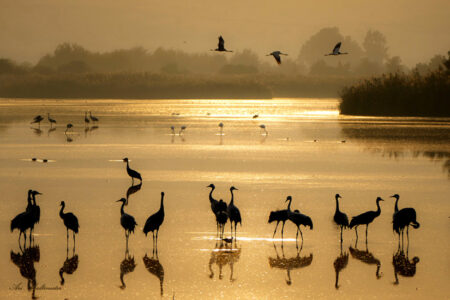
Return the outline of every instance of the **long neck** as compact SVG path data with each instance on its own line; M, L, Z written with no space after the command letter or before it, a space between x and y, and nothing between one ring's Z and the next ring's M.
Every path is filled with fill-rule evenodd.
M124 210L125 202L126 201L122 202L121 211L121 215L125 214L124 213Z
M129 161L127 159L127 170L131 169L130 168L129 165Z
M289 201L287 209L288 211L292 210L290 208L292 199L289 199Z
M230 189L231 194L231 198L230 205L234 203L234 196L233 191L234 190Z
M62 219L64 216L63 209L64 211L65 205L66 204L62 204L61 207L59 214Z
M376 202L377 206L377 212L376 210L377 215L380 215L381 211L380 205L379 202L381 201L378 201Z
M163 205L164 196L161 196L160 211L164 211L164 203Z
M32 201L31 194L29 191L27 201L28 202L28 206L31 206L32 205Z
M334 198L336 199L336 212L340 211L339 210L339 202L338 197Z
M395 207L395 212L398 212L398 204L399 198L400 197L396 198Z
M212 196L213 190L214 192L215 187L211 187L211 190L209 194L209 199L211 203L213 200L215 200Z

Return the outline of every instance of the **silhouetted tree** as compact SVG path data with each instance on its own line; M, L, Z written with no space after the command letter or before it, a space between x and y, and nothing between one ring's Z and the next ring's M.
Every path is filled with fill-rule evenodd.
M388 47L387 49L387 44L385 36L380 32L376 30L369 30L366 34L363 43L363 47L365 51L366 57L371 61L377 64L382 65L384 61L388 56L387 53Z

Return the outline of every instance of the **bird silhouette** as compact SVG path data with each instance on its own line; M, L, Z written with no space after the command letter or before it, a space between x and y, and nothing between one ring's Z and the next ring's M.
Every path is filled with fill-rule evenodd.
M342 239L343 241L342 234L343 228L345 228L349 226L349 223L347 215L339 210L339 198L343 198L338 194L335 195L336 204L336 208L334 216L334 222L338 225L340 226L340 238L342 243Z
M303 237L302 232L300 228L301 225L306 226L304 227L309 226L312 231L313 228L313 224L311 219L309 216L302 214L297 210L296 209L293 213L290 208L292 200L292 196L288 196L286 202L289 202L287 209L288 211L288 219L297 226L296 243L298 238L298 233L300 232L302 240L302 246L303 244Z
M221 121L218 125L220 133L219 131L219 135L223 135L223 129L224 125Z
M63 200L60 204L61 208L59 214L59 215L63 221L64 225L66 226L67 238L67 244L68 246L69 233L69 229L72 230L73 234L74 248L75 250L75 234L77 234L79 230L79 223L77 218L74 214L70 212L68 213L64 213L65 203Z
M161 192L161 196L160 209L155 213L148 218L143 229L143 231L147 237L148 232L152 231L153 239L153 244L154 248L157 248L157 244L159 229L162 224L164 220L165 213L164 212L164 192Z
M29 123L32 124L38 123L40 129L40 122L45 119L40 115L36 115L38 116L35 116L32 122Z
M233 221L234 223L235 235L236 237L236 232L237 222L238 224L239 222L242 227L241 217L239 209L234 205L234 196L233 191L238 189L233 186L230 188L231 198L231 199L227 209L228 216L230 221L231 235L232 237L233 227Z
M125 257L122 261L120 265L120 280L122 284L123 285L119 287L122 289L126 289L126 285L124 281L124 276L129 273L133 272L136 266L134 256L129 255L128 246L125 252Z
M361 250L358 250L355 245L355 248L349 247L349 250L352 257L366 264L371 265L375 265L377 266L376 273L376 278L379 279L383 276L380 273L381 263L379 259L378 259L370 252L369 251L366 243L366 249L365 251Z
M414 208L404 208L400 210L398 208L399 195L394 193L391 197L396 199L395 206L395 210L393 216L393 229L399 236L399 242L400 240L400 233L403 242L403 233L406 226L407 232L407 239L409 243L409 225L416 229L420 227L420 224L416 220L416 212Z
M134 217L124 212L124 208L126 201L125 197L120 199L115 202L122 202L121 208L120 213L121 211L121 216L120 221L121 225L124 229L125 230L126 244L127 245L126 249L128 249L128 240L130 233L134 233L135 226L137 225L136 221L135 221Z
M143 262L145 266L148 271L159 279L160 283L160 295L163 296L163 292L164 274L164 269L158 258L158 252L156 251L151 258L147 256L147 252L143 258Z
M271 223L275 221L277 222L276 225L273 235L273 239L275 237L276 231L280 221L281 223L282 221L282 226L281 235L283 240L284 229L285 223L288 219L288 210L286 209L283 210L271 211L269 217L268 223Z
M222 36L219 36L218 40L219 40L218 44L218 48L209 50L211 51L226 52L232 52L234 51L225 49L225 45L224 47L225 42Z
M72 274L77 270L79 261L79 256L74 253L70 259L68 256L68 248L67 251L66 258L65 260L62 267L59 270L59 275L61 279L60 284L64 286L65 280L63 276L64 273L71 275Z
M28 193L27 203L28 203L27 207L25 211L19 214L11 220L10 229L13 233L14 229L18 229L20 233L18 241L20 246L20 240L23 233L24 237L24 243L26 247L26 230L31 228L34 224L34 220L32 211L32 207L33 205L31 195L33 190L29 190ZM31 241L31 232L30 234L30 243Z
M132 185L134 184L134 180L135 178L140 180L141 184L142 182L142 178L140 174L136 171L130 168L129 165L129 160L128 158L124 158L123 161L127 163L126 167L127 173L131 178L132 180Z
M56 120L52 118L51 118L49 113L47 113L47 118L52 128L53 124L57 125L56 124Z
M175 128L173 125L169 128L171 128L171 131L172 135L175 135Z
M73 125L70 123L69 122L66 126L65 135L69 129L73 128Z
M291 286L292 282L290 273L292 270L297 269L303 268L311 265L313 258L313 254L311 253L307 256L300 257L301 249L297 249L297 254L295 257L287 258L285 256L283 244L281 247L282 251L282 257L279 256L275 243L273 244L276 254L276 258L272 257L269 257L269 264L270 268L274 268L279 269L286 270L287 274L286 284Z
M218 210L218 205L219 201L213 198L212 194L215 189L215 185L214 184L210 184L210 185L206 186L212 189L211 190L209 194L209 198L211 209L215 217L216 217ZM219 224L216 219L217 233L219 233Z
M347 54L349 53L345 52L340 52L341 42L338 42L335 46L332 52L328 54L325 54L325 56L333 56Z
M288 54L283 53L279 51L273 51L272 53L265 55L268 56L273 56L278 64L281 64L281 55L283 55L287 56Z
M374 219L380 215L381 211L380 205L379 202L381 201L385 201L381 198L377 196L376 203L377 207L377 211L368 211L359 215L352 217L352 219L349 225L349 226L351 230L354 226L355 227L356 237L356 244L358 240L357 226L361 225L366 225L366 245L367 243L368 231L368 227L370 223L372 223Z
M181 136L184 131L185 131L187 127L185 126L181 126L180 128L179 135Z
M91 111L89 111L90 120L95 123L99 121L100 120L96 117L92 115Z
M265 135L268 135L268 132L265 125L263 124L262 124L258 126L262 129L260 130L263 130Z

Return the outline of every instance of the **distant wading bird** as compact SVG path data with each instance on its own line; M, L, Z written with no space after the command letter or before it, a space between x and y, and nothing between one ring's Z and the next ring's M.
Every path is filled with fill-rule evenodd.
M273 56L278 64L281 64L281 59L280 55L284 55L287 56L288 54L283 53L279 51L273 51L272 53L265 55L268 56Z
M56 119L55 121L52 117L51 119L49 112L48 114L48 118L47 116L49 122L52 128L53 124L56 124Z
M264 131L265 135L268 135L268 131L266 130L266 126L263 124L259 125L259 127L262 128L260 129Z
M298 238L298 233L300 232L302 240L302 245L303 243L303 237L302 232L300 228L300 225L307 226L309 226L312 231L313 227L313 224L311 219L309 216L302 214L297 210L296 209L293 213L290 208L292 200L292 196L288 196L285 202L289 202L287 209L288 211L288 219L296 225L297 227L296 242Z
M126 170L127 170L127 174L132 178L132 186L134 183L134 178L139 179L141 183L142 182L142 178L140 174L136 171L130 168L129 165L129 160L128 158L124 158L122 161L127 163Z
M360 225L366 225L366 244L367 242L368 226L374 219L380 215L381 211L380 205L379 202L381 201L385 201L381 198L377 196L376 203L377 207L377 211L368 211L357 216L353 217L349 225L350 229L354 227L355 227L356 237L356 243L358 239L357 227Z
M69 122L66 126L65 134L66 132L67 134L67 132L69 129L73 128L73 125L70 123Z
M343 228L345 228L349 226L349 223L347 215L339 210L339 198L343 198L338 194L335 195L336 204L336 208L334 216L334 222L338 225L340 226L340 238L341 242L343 241L342 234Z
M186 127L187 126L181 126L179 133L180 136L184 131L185 131Z
M235 237L236 235L236 231L237 223L240 223L242 227L241 217L239 209L234 205L234 196L233 191L238 189L233 186L230 189L231 195L231 199L229 204L227 208L227 211L230 222L231 234L231 238L232 236L233 223L234 221Z
M95 123L99 121L99 119L97 117L93 116L92 115L91 111L89 111L90 120Z
M38 124L40 128L40 122L45 119L40 115L36 115L38 116L35 116L33 120L30 124L38 123Z
M349 53L340 52L341 42L340 42L336 44L332 52L328 54L325 54L325 56L332 56L348 54Z
M218 48L216 49L211 49L210 51L227 52L232 52L234 51L228 50L226 50L224 46L224 40L222 36L219 36Z
M223 129L224 125L221 121L218 125L219 126L220 134L221 135L223 135Z
M69 229L72 230L73 234L74 247L75 249L75 234L78 233L79 229L79 225L77 217L72 213L71 212L67 213L64 213L65 203L64 201L61 201L60 206L61 204L61 208L59 214L64 223L66 227L67 233L67 242L68 244L69 232L68 234Z
M164 220L165 213L164 212L164 206L163 202L164 198L164 192L161 192L161 196L160 209L155 213L148 218L143 229L143 231L147 237L148 232L152 231L153 239L153 246L157 248L157 242L158 238L159 228L162 224ZM156 235L155 233L156 230Z
M90 122L89 118L87 116L87 112L85 112L84 123L85 121L85 126L88 126Z
M420 224L416 220L416 212L414 208L404 208L398 211L398 207L399 195L395 194L389 197L396 198L395 207L395 211L393 215L393 230L398 234L400 239L400 232L402 235L402 242L403 240L403 235L405 226L407 230L407 238L409 242L409 225L416 229L420 227Z
M283 240L284 227L285 223L288 219L288 210L286 209L283 210L271 211L269 217L268 223L271 223L275 221L277 222L273 235L273 239L275 236L276 232L279 222L282 222L282 226L281 235Z
M137 224L133 216L130 215L124 212L124 208L126 201L125 197L120 199L115 202L122 202L121 208L120 213L121 211L121 215L120 222L122 227L124 228L125 232L126 241L127 245L127 250L128 248L128 238L131 232L135 233L134 232L135 227Z

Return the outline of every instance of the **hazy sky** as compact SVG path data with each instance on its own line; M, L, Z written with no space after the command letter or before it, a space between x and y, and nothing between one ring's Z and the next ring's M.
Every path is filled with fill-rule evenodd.
M376 29L386 34L390 56L399 55L405 63L410 64L425 60L438 53L445 54L450 48L450 0L379 0L375 1L357 0L331 0L311 1L289 0L284 1L238 0L217 1L213 0L83 0L0 0L0 56L22 61L36 62L39 57L54 50L55 46L63 42L75 42L90 50L101 51L138 46L153 50L157 47L176 48L192 52L206 51L216 47L218 34L222 34L226 41L226 47L233 50L252 49L261 55L273 50L285 51L296 57L303 42L323 27L339 27L342 35L349 35L360 43L368 29Z

